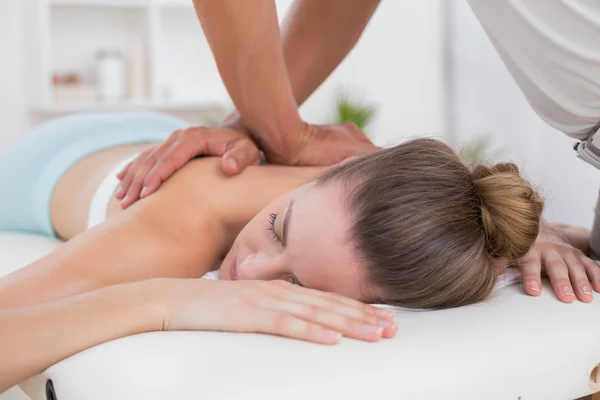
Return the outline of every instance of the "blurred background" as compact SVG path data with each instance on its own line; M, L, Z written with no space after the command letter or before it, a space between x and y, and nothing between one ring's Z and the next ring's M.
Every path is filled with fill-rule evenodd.
M343 63L300 110L309 122L333 122L358 114L364 117L365 130L377 144L386 145L419 136L446 137L458 146L466 146L474 158L485 153L491 161L508 160L516 162L547 199L546 219L590 227L592 220L600 173L577 158L572 148L573 140L548 126L534 113L514 83L464 0L394 0L382 2L358 45ZM176 115L194 124L215 124L232 107L196 17L190 0L1 0L0 8L0 151L35 125L61 115L82 112L120 112L134 110L155 110ZM278 13L281 20L293 0L277 0Z

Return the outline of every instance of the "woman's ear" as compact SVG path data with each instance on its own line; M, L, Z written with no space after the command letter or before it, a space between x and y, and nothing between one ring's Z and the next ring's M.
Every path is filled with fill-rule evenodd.
M333 164L326 168L325 171L329 171L334 168L338 166L344 165L349 162L357 158L359 156L351 156L335 164Z
M342 165L346 164L351 161L357 158L359 156L354 155L347 158L338 163L337 165Z

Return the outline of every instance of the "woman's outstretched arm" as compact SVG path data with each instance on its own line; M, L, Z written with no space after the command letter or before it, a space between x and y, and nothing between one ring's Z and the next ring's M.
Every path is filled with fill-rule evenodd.
M223 248L221 227L215 222L209 205L203 205L193 189L188 189L191 185L186 185L182 178L183 172L154 196L109 219L91 230L83 233L70 240L50 254L0 279L0 309L35 304L62 298L116 284L158 277L170 277L187 278L200 277L214 266Z
M155 194L112 216L102 224L73 238L50 254L0 279L0 309L35 304L58 299L116 284L152 278L197 278L215 267L245 224L274 199L308 181L320 172L321 168L297 168L277 166L264 166L248 168L244 173L234 177L227 177L220 171L218 158L194 159L170 178Z
M364 325L387 326L384 337L392 337L398 328L392 323L393 313L338 296L303 288L281 281L262 282L258 281L219 282L200 279L154 279L141 282L118 285L52 302L10 310L0 310L0 394L17 383L76 353L104 342L139 333L163 330L203 330L270 333L325 344L336 344L342 335L368 341L378 341L382 336L384 328L365 330Z
M44 304L7 310L0 310L0 375L0 393L27 378L42 371L49 366L82 350L110 340L138 333L162 329L161 291L149 294L150 285L131 285L115 286L101 290Z

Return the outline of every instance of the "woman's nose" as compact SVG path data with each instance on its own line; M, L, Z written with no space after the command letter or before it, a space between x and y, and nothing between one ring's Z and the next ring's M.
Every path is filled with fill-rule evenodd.
M269 280L277 278L279 269L276 259L263 253L254 253L246 257L238 267L238 274L240 279L247 280Z

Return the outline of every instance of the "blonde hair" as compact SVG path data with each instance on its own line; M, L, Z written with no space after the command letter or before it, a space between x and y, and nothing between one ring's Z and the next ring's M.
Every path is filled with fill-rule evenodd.
M414 308L444 308L460 306L480 301L489 296L496 283L499 264L511 264L527 254L538 235L543 203L540 196L520 174L516 165L508 163L492 165L467 166L449 146L433 139L417 139L358 158L328 171L318 179L319 184L334 180L342 182L347 190L346 205L352 216L351 239L358 253L367 266L366 275L370 283L380 290L382 296L368 300Z

